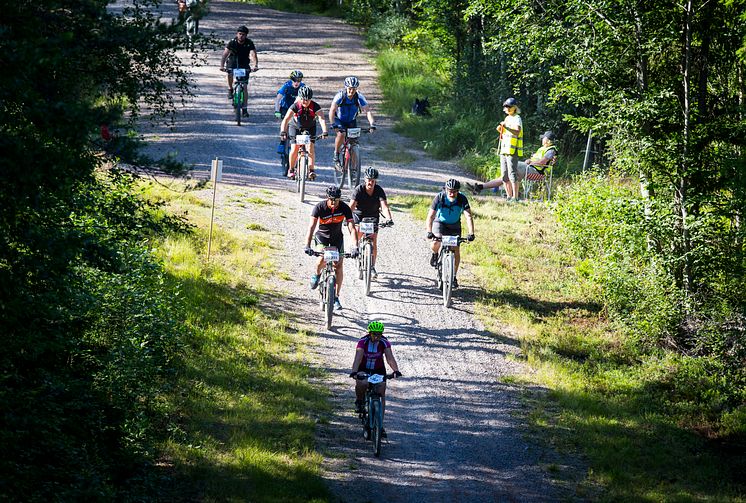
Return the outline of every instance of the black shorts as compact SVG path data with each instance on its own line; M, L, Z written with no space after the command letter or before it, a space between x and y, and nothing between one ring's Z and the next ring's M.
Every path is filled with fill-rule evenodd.
M359 216L355 213L353 211L353 221L355 225L357 225L361 222L363 218L372 218L374 219L374 223L378 226L379 222L380 215L372 216Z
M344 238L340 237L337 241L333 240L320 239L315 233L313 241L312 248L318 251L321 251L321 248L325 247L332 246L337 248L340 254L340 258L343 258L344 250Z
M295 144L295 138L299 131L308 131L308 133L311 137L311 142L315 144L316 128L316 124L314 124L312 128L299 128L291 122L288 127L288 135L291 144Z
M441 237L444 235L456 235L461 236L461 223L459 222L455 224L448 224L437 221L433 222L433 232L437 237Z

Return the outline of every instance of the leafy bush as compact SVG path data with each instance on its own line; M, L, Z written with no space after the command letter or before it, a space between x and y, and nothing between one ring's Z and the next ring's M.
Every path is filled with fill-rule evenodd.
M372 47L385 47L398 45L408 30L410 22L408 18L404 16L396 14L390 14L386 15L381 15L375 18L369 27L366 35L368 45Z

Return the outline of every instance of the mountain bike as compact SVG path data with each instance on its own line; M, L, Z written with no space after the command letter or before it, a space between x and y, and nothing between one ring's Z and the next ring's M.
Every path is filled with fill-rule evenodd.
M231 69L223 69L223 71L232 73L234 78L233 83L233 96L232 105L234 109L234 115L237 125L240 126L242 118L242 110L244 106L244 97L248 95L250 70L243 68L233 68Z
M326 328L331 329L332 324L334 303L336 296L336 285L335 264L339 261L340 255L338 247L326 247L320 252L313 250L308 253L312 256L324 256L325 265L321 272L319 279L318 288L320 296L320 306L325 314ZM343 254L345 258L356 258L357 252Z
M371 129L364 130L361 128L337 128L346 135L340 152L341 158L341 166L334 165L334 175L335 185L342 189L346 180L350 189L360 183L361 169L361 161L358 142L362 132L369 133Z
M323 139L323 135L317 135L313 137L305 130L295 136L295 143L299 146L298 155L294 169L296 181L296 189L300 196L301 203L303 202L305 193L306 180L309 174L310 158L309 146L313 140ZM289 138L285 141L289 143Z
M358 243L358 257L357 261L358 267L358 278L363 281L364 293L366 296L370 295L371 277L371 269L373 266L373 236L378 229L390 226L390 222L383 222L376 225L376 218L370 217L364 217L358 225L360 233L363 234Z
M443 303L444 307L450 307L452 302L452 296L453 284L455 277L455 248L461 243L469 242L468 240L455 235L451 236L447 235L433 238L433 240L441 242L437 264L437 276L436 281L438 288L442 290Z
M383 406L382 397L379 390L379 385L386 380L394 377L394 373L384 375L376 374L368 374L364 372L360 372L354 377L358 380L368 380L368 385L366 391L363 407L363 411L359 413L365 440L372 440L374 456L379 457L381 450L381 442L383 426Z

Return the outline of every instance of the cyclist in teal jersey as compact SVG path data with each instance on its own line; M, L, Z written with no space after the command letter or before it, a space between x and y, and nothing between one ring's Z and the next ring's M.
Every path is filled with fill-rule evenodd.
M454 179L450 179L446 183L443 190L433 199L426 221L427 238L432 240L431 245L432 255L430 259L430 265L436 268L441 242L433 240L434 237L441 237L445 235L461 235L461 215L465 213L468 232L467 239L472 242L475 237L473 219L469 203L465 195L459 192L460 182ZM460 260L460 249L457 245L455 252L455 273L457 273ZM458 283L455 277L453 287L458 287Z

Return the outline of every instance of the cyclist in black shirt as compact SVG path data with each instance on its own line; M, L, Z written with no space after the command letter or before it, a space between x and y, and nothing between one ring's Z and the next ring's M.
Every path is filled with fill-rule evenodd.
M255 46L252 40L248 38L248 28L245 26L239 26L236 37L227 43L222 56L220 68L221 71L225 70L227 61L229 69L238 68L247 69L247 76L250 71L256 72L258 69L258 60ZM228 96L231 101L233 98L233 75L230 71L227 73L228 87ZM245 92L243 107L244 115L248 117L247 104L247 97Z
M384 209L389 219L389 225L393 225L393 219L390 208L388 205L386 195L382 187L376 183L379 176L379 171L373 167L369 167L365 172L365 179L364 183L356 187L352 193L350 207L353 212L354 223L356 224L356 238L358 242L362 237L358 225L363 218L375 218L377 225L381 209ZM375 268L377 253L377 232L373 234L373 252L371 270L371 275L374 280L378 277Z
M353 223L352 213L349 206L341 200L341 190L335 186L329 186L326 191L327 199L319 203L313 208L306 238L305 253L312 255L311 241L314 240L314 247L331 246L338 248L340 256L335 268L336 284L336 292L334 306L335 311L342 309L339 299L343 278L344 242L342 227L346 222L350 236L355 236L355 229ZM310 283L311 289L315 289L318 285L320 274L325 265L324 258L320 255L316 273L312 277ZM319 228L314 235L317 224Z

